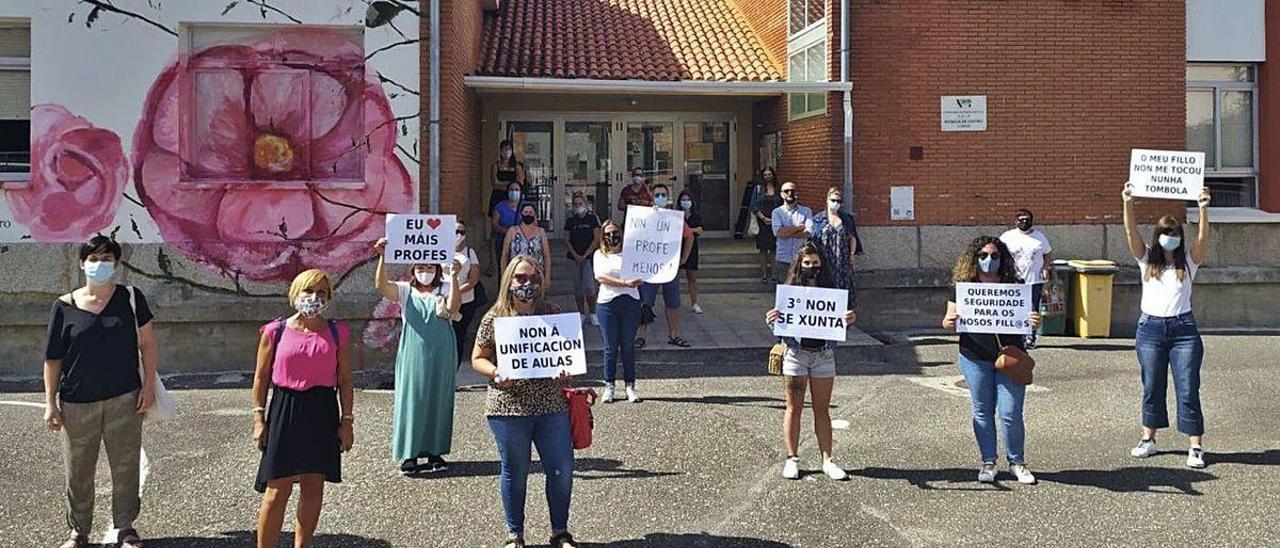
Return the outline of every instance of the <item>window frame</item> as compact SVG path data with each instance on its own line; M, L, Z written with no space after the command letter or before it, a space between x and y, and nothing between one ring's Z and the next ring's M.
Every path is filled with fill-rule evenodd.
M180 25L182 55L178 75L180 93L178 115L180 120L178 152L180 169L177 186L183 189L232 189L243 188L269 190L292 190L304 187L312 187L323 190L363 190L367 186L364 170L367 159L361 159L361 173L359 177L317 177L310 169L312 151L310 146L296 153L308 163L307 177L276 179L199 177L190 173L187 159L194 155L194 127L196 113L195 96L196 75L201 72L232 71L244 68L244 64L236 62L191 62L199 32L223 29L244 30L245 37L268 33L274 30L298 28L298 25L266 23L210 23L188 22ZM365 71L365 62L357 66L341 63L314 63L306 64L292 63L287 67L283 66L267 70L271 72L313 71L318 68ZM364 54L364 28L351 25L305 25L306 27L342 29L360 33L358 41ZM311 91L313 83L309 78L305 86L306 110L311 117ZM360 115L363 119L367 115L362 104ZM307 121L309 133L313 119Z
M31 177L31 163L32 159L28 157L27 172L0 172L0 188L10 190L26 189L29 185ZM30 49L32 44L28 42L28 55L24 57L5 56L0 58L0 71L7 72L27 72L30 86L32 66ZM12 26L26 27L30 33L32 23L27 19L14 19L0 18L0 23ZM30 105L29 103L27 122L31 123L30 114ZM28 135L28 149L30 149L30 135ZM28 90L28 99L30 104L30 90Z
M1213 99L1212 114L1214 165L1205 167L1205 179L1253 179L1253 204L1238 207L1257 209L1259 204L1259 104L1258 65L1254 63L1188 63L1186 67L1199 66L1212 66L1249 67L1250 81L1224 80L1186 80L1185 95L1195 92L1211 92ZM1252 167L1223 167L1222 130L1221 104L1224 92L1248 92L1251 96L1251 123Z
M810 41L802 47L793 50L789 49L787 61L788 71L788 81L795 82L825 82L830 81L830 59L825 36L816 41ZM787 93L788 122L792 122L827 114L827 92L807 92L805 93ZM811 78L808 72L809 64L808 53L816 48L822 53L822 65L823 73L821 78ZM798 80L790 69L793 58L798 56L804 57L802 63L805 68L805 76ZM798 113L792 109L792 102L796 95L800 95L804 97L805 108ZM815 108L810 102L817 95L821 96L820 106Z
M823 17L812 21L808 21L801 29L795 32L791 32L792 22L793 4L799 1L805 4L804 13L809 14L809 3L815 0L787 0L787 33L789 41L798 36L804 35L811 32L820 25L825 25L827 17L826 14L826 0L817 0L822 2L823 6Z

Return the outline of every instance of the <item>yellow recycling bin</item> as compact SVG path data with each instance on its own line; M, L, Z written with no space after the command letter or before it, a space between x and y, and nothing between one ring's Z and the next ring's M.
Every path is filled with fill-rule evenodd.
M1082 338L1109 337L1110 333L1112 306L1112 294L1114 277L1119 270L1115 262L1104 260L1072 260L1067 264L1075 270L1075 281L1070 314L1070 322L1075 325L1077 334Z

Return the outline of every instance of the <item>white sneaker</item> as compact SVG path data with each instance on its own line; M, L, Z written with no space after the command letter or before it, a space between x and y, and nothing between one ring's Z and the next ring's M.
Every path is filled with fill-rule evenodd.
M1201 446L1193 446L1189 449L1186 464L1189 467L1198 469L1205 468L1206 464L1204 458L1204 452Z
M978 481L984 483L994 483L996 476L996 467L995 463L983 463L983 464L978 474Z
M1035 477L1024 464L1012 464L1010 467L1010 472L1016 477L1018 482L1024 484L1031 485L1036 483L1036 479Z
M615 390L614 385L611 383L606 385L603 392L602 401L604 403L613 403L615 398L614 399L614 394Z
M1133 458L1146 458L1157 454L1157 449L1155 439L1143 439L1137 446L1132 449L1130 453Z
M794 480L799 478L798 457L788 457L784 463L782 475L785 479L790 479Z
M848 478L848 473L835 463L833 459L825 459L822 465L823 472L832 480L841 481Z
M631 403L637 403L641 401L641 399L636 390L634 385L626 385L625 389L628 401Z
M695 303L692 307L692 312L696 314L703 314L703 310L700 304Z
M596 326L598 327L600 324L598 318L596 314L591 314L590 313L589 318L591 325Z

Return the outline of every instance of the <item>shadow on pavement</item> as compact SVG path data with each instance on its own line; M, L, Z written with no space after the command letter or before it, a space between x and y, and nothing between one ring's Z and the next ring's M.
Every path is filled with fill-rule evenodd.
M702 397L649 397L644 400L648 402L681 403L716 405L722 405L738 407L749 407L785 410L785 400L781 398L753 396L704 396ZM830 405L834 409L837 405Z
M732 547L755 548L790 548L791 545L779 542L759 539L736 537L727 537L701 533L678 534L672 533L651 533L640 539L615 541L603 544L583 543L584 546L607 546L613 548L635 548L659 546L664 547Z
M999 483L1004 478L1012 481L1012 477L1002 472L996 483L984 484L977 482L977 468L911 469L899 469L872 467L858 470L848 470L849 475L874 479L903 480L922 490L975 491L1011 491L1011 489Z
M1066 470L1055 472L1035 472L1040 481L1099 488L1118 493L1142 492L1172 494L1181 494L1197 496L1201 494L1195 487L1195 483L1217 479L1216 476L1201 471L1177 468L1147 467L1126 467L1110 470Z
M149 548L217 548L250 547L256 546L256 531L233 531L223 533L217 537L177 537L145 539L145 545ZM387 541L347 534L317 534L313 540L311 548L389 548L393 545ZM276 546L292 546L294 541L292 533L282 533Z
M1218 453L1211 452L1206 455L1207 463L1211 466L1215 464L1238 464L1268 466L1273 466L1280 465L1280 450L1274 449L1260 452Z
M642 479L681 475L683 472L664 472L625 468L622 462L614 459L586 458L576 458L574 468L574 478L580 480L621 479ZM408 477L415 479L455 478L499 476L501 466L499 461L455 461L449 463L449 469L443 473L417 474ZM533 462L529 473L542 473L540 462Z
M1100 352L1117 351L1132 352L1134 348L1131 340L1126 344L1108 344L1086 343L1056 344L1038 344L1036 349L1061 349L1081 351L1102 351Z

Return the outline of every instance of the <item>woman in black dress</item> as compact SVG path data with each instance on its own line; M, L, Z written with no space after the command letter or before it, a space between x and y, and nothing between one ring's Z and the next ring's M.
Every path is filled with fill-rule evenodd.
M776 174L771 166L761 170L761 177L764 187L764 192L753 206L751 212L754 216L759 229L755 237L756 247L759 252L759 258L762 274L761 283L777 281L776 277L777 273L773 272L774 258L776 251L776 238L772 230L771 213L783 203L777 192L777 183Z

